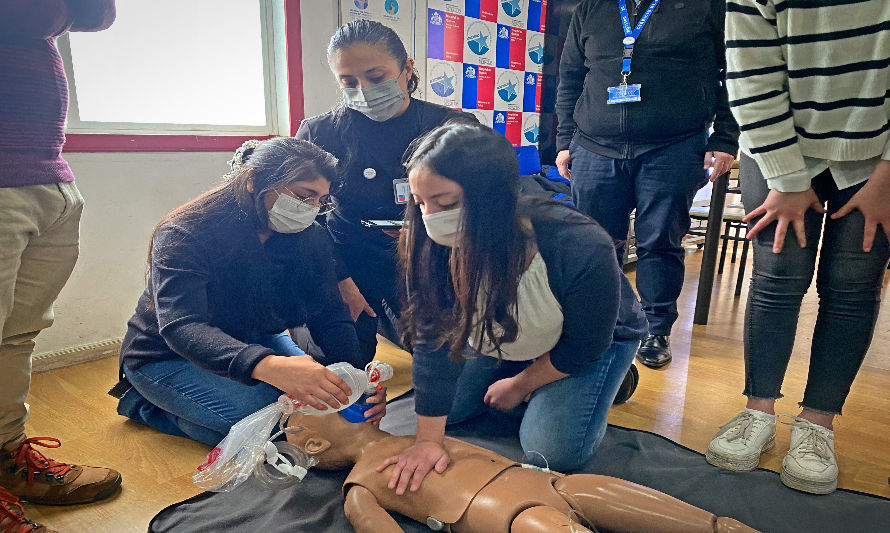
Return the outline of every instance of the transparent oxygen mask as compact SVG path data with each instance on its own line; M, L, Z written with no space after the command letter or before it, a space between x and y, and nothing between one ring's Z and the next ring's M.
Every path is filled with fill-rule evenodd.
M274 440L286 434L299 432L302 428L285 426L290 414L322 415L340 411L350 406L368 392L376 390L379 384L392 376L392 368L388 364L375 361L369 364L364 371L357 369L346 363L336 363L326 367L344 380L352 392L347 402L336 409L319 410L303 404L289 395L280 396L278 401L246 417L232 426L228 434L209 454L193 475L193 483L201 489L218 492L229 492L254 474L266 487L278 489L300 482L308 470L318 462L298 447L284 440ZM271 434L277 424L278 432Z

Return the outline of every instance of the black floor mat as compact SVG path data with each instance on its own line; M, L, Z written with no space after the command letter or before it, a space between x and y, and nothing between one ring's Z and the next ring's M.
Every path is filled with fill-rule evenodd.
M767 470L739 473L719 469L707 464L702 455L655 434L610 426L600 447L584 472L615 476L657 489L721 516L730 516L764 532L890 533L890 500L853 491L839 490L830 495L818 496L797 492L782 485L777 474ZM352 531L342 509L341 487L347 472L332 473L312 470L300 485L278 492L268 491L251 480L230 493L205 493L168 507L159 513L149 525L149 532L274 532L339 533ZM484 446L513 459L523 460L514 421L500 416L484 416L449 431L450 435ZM394 434L414 433L413 399L409 397L390 404L383 428ZM397 516L405 532L429 532L427 526Z

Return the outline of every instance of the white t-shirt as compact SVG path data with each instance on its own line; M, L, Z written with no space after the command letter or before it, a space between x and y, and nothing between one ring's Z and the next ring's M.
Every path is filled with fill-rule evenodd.
M514 342L501 344L502 358L506 360L523 361L534 359L550 351L557 343L561 336L564 318L561 306L551 291L547 274L547 267L540 253L536 253L527 270L521 275L517 295L517 320L519 328L517 338ZM473 349L484 355L497 357L497 352L490 340L485 336L479 344L479 327L470 338L470 344ZM495 323L494 334L502 334L501 328Z

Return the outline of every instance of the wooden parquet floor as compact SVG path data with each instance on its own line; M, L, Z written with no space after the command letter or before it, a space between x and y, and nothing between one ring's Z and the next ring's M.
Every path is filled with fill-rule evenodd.
M27 505L29 517L64 532L117 533L145 531L150 518L166 506L198 493L191 483L191 473L207 452L206 446L180 438L167 436L119 417L115 412L116 401L105 393L116 382L117 362L111 358L34 376L30 400L32 416L27 429L31 436L53 436L62 439L64 446L50 456L75 463L111 465L123 473L123 491L106 501L86 506L63 508ZM742 409L743 368L742 329L746 290L739 299L733 296L736 265L731 265L716 282L709 325L692 326L692 319L701 253L689 251L686 282L680 302L681 316L672 337L674 361L661 371L640 367L641 384L631 401L612 410L610 423L652 431L699 451L704 451L715 429ZM839 486L890 497L890 304L884 301L872 347L845 407L845 414L836 420L836 443L840 468ZM816 312L815 294L808 294L800 321L797 345L788 372L778 411L796 414L805 383L809 345ZM789 442L790 428L779 425L776 448L761 459L762 467L778 470Z

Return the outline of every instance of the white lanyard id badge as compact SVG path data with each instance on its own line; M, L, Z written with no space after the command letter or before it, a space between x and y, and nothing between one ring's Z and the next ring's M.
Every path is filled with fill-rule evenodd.
M395 203L398 204L406 204L408 201L408 197L410 194L410 189L407 177L402 179L397 179L393 180L394 195Z

